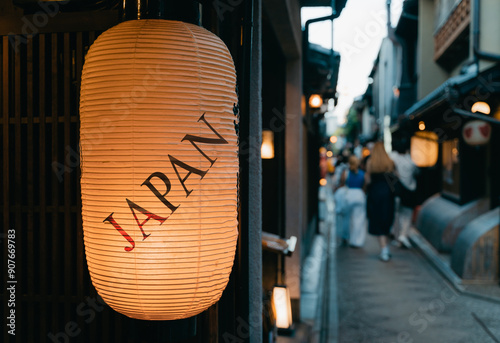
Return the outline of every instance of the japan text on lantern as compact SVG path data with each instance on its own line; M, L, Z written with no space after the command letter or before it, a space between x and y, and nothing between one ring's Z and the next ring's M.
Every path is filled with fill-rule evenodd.
M436 133L429 131L418 131L411 139L411 145L410 150L411 158L415 164L419 167L431 167L435 165L437 161L438 157L439 146L437 141L438 137Z
M491 134L491 126L487 122L479 120L473 120L465 124L462 130L463 137L466 143L472 146L475 146L487 144L489 142Z
M89 49L83 71L80 106L82 171L81 183L83 228L87 261L92 281L100 296L115 310L130 317L149 320L173 320L196 315L217 301L226 286L233 263L237 236L237 154L235 74L232 58L224 44L219 38L202 28L181 22L162 20L137 20L122 23L103 33Z

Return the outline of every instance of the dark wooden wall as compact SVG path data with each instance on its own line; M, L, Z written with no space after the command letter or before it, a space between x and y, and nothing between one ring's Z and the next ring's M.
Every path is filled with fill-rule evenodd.
M22 342L44 341L35 336L41 333L62 331L69 318L78 319L75 310L84 295L91 295L91 287L85 263L81 222L79 180L80 175L78 146L79 140L78 98L80 78L85 52L96 37L96 32L42 34L29 37L14 35L2 37L1 58L1 98L2 117L1 126L2 154L1 192L2 196L2 224L4 229L16 230L16 293L17 341ZM6 273L2 273L2 278L5 284ZM82 325L84 318L79 318Z

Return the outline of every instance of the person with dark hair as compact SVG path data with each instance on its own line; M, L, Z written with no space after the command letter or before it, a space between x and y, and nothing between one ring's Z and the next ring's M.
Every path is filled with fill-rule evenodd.
M388 244L388 238L394 219L394 196L390 175L394 172L395 168L394 163L390 158L386 152L382 142L376 142L372 151L371 156L367 162L366 180L367 188L367 205L368 231L371 235L377 236L381 250L379 257L382 261L386 262L390 260L391 256Z

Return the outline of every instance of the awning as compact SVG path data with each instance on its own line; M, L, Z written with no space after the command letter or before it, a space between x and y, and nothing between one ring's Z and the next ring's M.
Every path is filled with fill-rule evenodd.
M474 71L463 75L459 75L451 78L446 81L422 99L405 111L403 118L399 123L390 128L394 132L403 129L412 131L411 127L416 127L416 123L422 120L433 122L442 126L447 123L450 114L454 114L473 119L480 119L497 124L498 120L490 116L470 112L470 107L476 98L482 101L490 101L496 106L500 106L500 63L478 74Z

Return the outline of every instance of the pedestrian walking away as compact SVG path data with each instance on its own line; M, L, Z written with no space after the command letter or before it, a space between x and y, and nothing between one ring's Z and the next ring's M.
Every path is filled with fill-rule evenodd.
M417 184L416 179L419 170L412 160L408 150L408 141L404 139L393 141L393 150L390 155L395 164L396 174L398 181L398 187L396 188L395 211L395 217L393 229L393 234L396 239L398 244L402 247L407 248L411 247L408 237L413 215L414 208L416 205L416 188Z
M366 238L366 198L363 189L365 181L365 172L359 169L359 160L355 155L351 155L348 160L349 168L348 170L344 172L345 184L347 188L346 197L347 211L347 215L349 222L349 232L350 236L349 241L349 245L355 248L359 248L363 246Z
M337 235L340 241L340 245L347 245L349 241L349 219L347 215L347 206L346 199L347 187L345 184L345 180L341 177L348 168L346 157L341 154L338 157L338 161L336 165L333 179L334 181L334 197L336 220L335 219Z
M389 181L395 179L390 176L394 174L395 168L394 163L390 158L386 152L382 142L376 142L373 148L372 154L367 163L366 182L367 196L366 207L368 222L368 232L372 235L377 236L381 251L379 257L382 261L386 262L390 260L391 256L388 244L388 239L394 219L394 195L393 188Z

